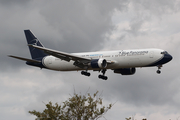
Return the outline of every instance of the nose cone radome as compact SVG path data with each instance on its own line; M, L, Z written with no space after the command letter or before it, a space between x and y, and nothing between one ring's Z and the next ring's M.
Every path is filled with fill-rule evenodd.
M165 53L164 58L166 62L166 63L172 60L173 58L170 54L166 54Z

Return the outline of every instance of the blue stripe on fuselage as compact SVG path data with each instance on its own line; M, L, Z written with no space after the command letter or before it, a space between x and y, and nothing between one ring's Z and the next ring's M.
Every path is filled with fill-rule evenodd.
M169 54L164 54L162 58L161 58L155 62L149 65L147 65L147 67L150 66L156 66L164 64L172 60L173 57Z
M42 62L43 58L37 58L36 60L42 61L40 62L42 63L29 62L27 60L26 64L29 65L42 68L46 68L43 64Z

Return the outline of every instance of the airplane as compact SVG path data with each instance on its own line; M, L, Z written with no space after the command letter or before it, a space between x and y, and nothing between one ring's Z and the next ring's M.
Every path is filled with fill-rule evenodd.
M110 51L92 52L72 53L68 53L51 49L44 47L43 45L35 36L30 30L24 30L24 31L28 45L31 55L31 59L10 55L8 56L10 57L25 61L27 65L48 69L52 70L61 71L81 71L81 74L86 76L90 76L90 72L88 72L89 70L98 71L102 73L97 77L103 80L107 80L108 78L105 74L108 69L109 69L113 70L115 74L116 73L123 75L131 75L135 74L136 70L136 68L140 67L151 67L155 66L158 67L157 73L160 74L161 72L160 70L163 64L167 63L172 60L173 57L166 51L161 49L157 49L153 48L149 49L142 49L122 50Z

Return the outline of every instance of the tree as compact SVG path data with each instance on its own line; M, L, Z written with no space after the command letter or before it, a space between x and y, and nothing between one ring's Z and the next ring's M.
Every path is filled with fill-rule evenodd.
M124 119L128 120L131 120L131 117L127 118Z
M106 107L102 105L102 99L100 96L96 96L98 95L98 90L97 92L93 94L93 96L92 97L89 93L86 95L79 95L75 93L74 94L74 95L69 98L69 99L62 103L64 105L59 105L56 102L54 106L51 101L50 103L46 104L46 108L43 112L39 112L35 110L31 111L29 111L29 113L34 115L37 116L36 120L96 120L102 117L112 106L112 104L110 104Z
M133 116L132 118L130 117L128 118L124 118L127 120L132 120L130 119L134 120ZM146 117L145 119L141 119L143 120L147 120Z

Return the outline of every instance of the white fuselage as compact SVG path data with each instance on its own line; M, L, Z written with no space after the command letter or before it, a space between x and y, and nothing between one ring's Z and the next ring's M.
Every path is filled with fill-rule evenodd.
M157 49L136 49L132 50L122 50L112 51L94 52L75 53L72 53L72 55L80 56L81 57L94 59L98 59L102 58L113 64L108 64L106 69L117 69L124 68L141 67L145 67L149 65L154 63L163 57L163 54L160 53L164 51L165 50ZM73 66L74 61L67 62L56 57L50 55L43 58L43 65L47 67L49 69L60 71L70 71L79 70L83 70L83 69L74 65ZM97 70L90 67L89 66L88 70Z
M136 71L136 67L146 67L157 66L158 68L157 73L159 74L162 72L158 69L161 69L162 65L172 60L173 57L166 51L159 49L144 49L124 50L110 51L92 52L72 53L68 53L51 49L44 47L42 43L35 36L30 30L24 30L29 49L31 55L31 59L10 55L8 56L10 57L21 60L26 61L26 64L29 65L37 67L42 68L59 71L75 71L82 70L81 73L83 75L88 76L92 75L88 72L88 70L92 70L101 72L101 74L97 77L104 80L107 80L108 78L105 74L108 68L112 70L116 73L124 75L133 75Z

